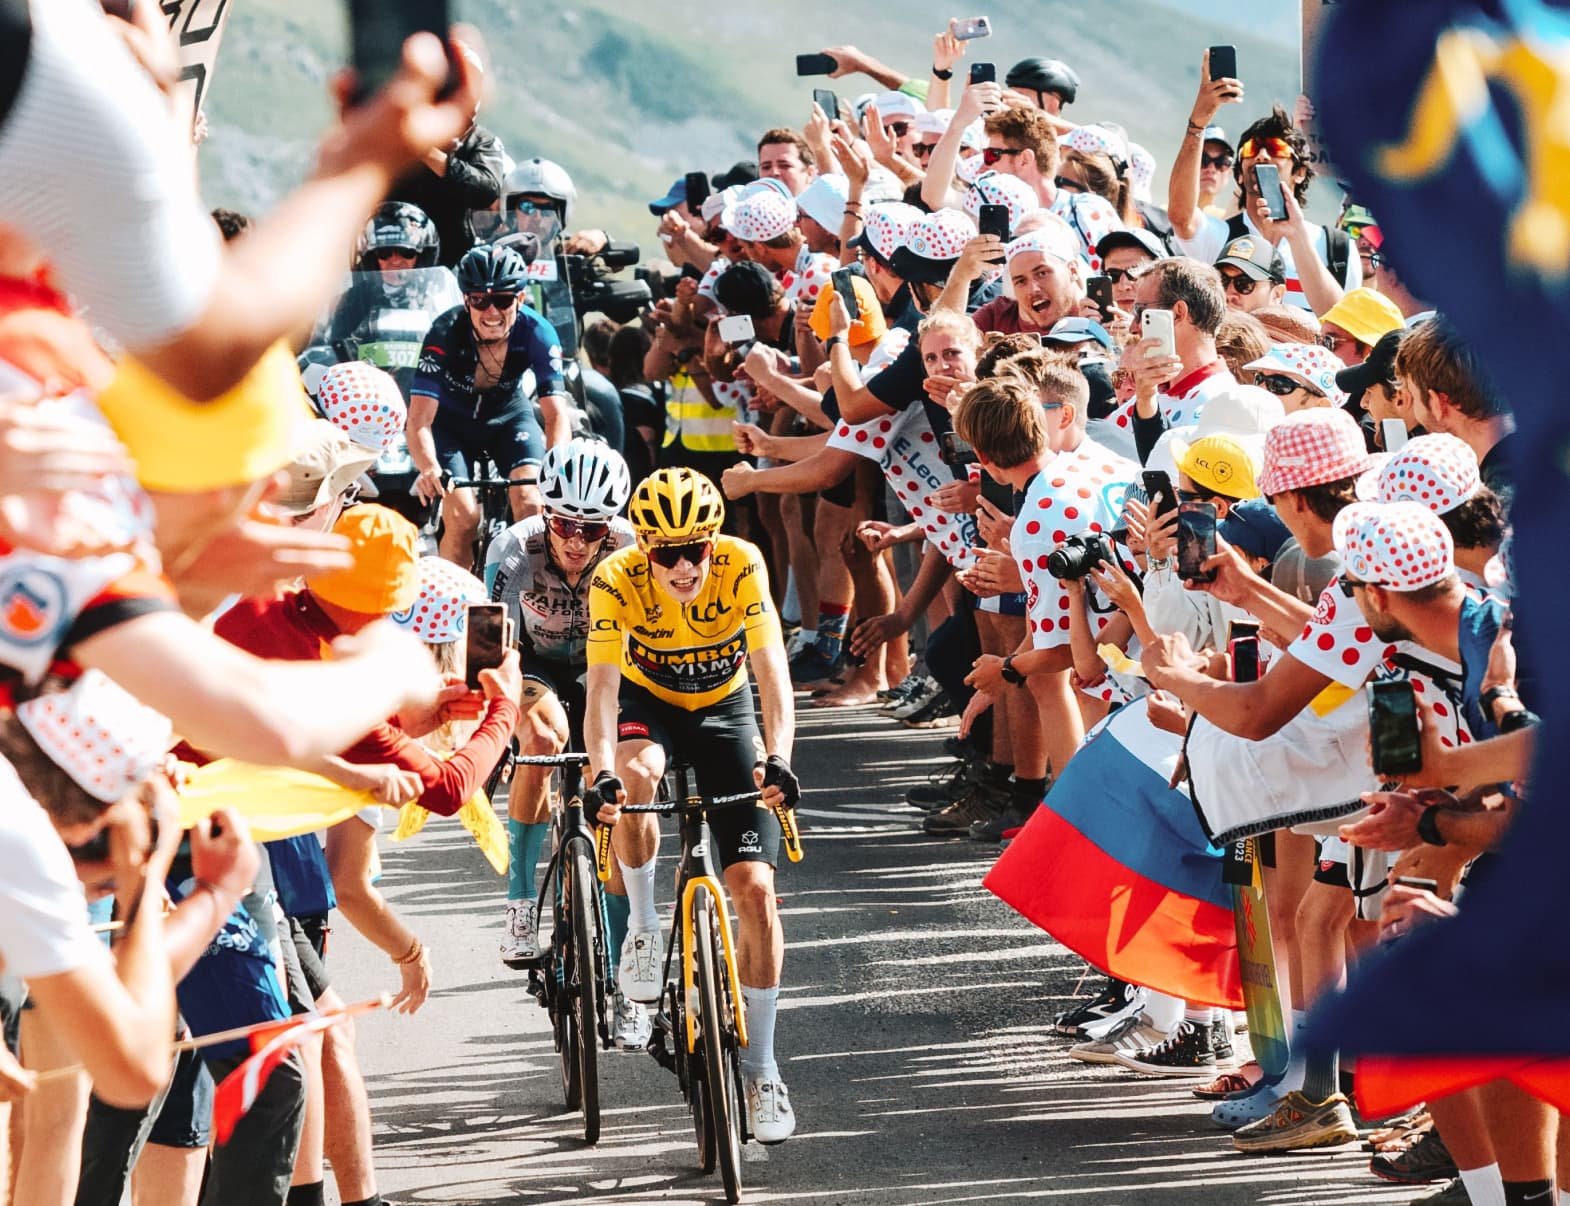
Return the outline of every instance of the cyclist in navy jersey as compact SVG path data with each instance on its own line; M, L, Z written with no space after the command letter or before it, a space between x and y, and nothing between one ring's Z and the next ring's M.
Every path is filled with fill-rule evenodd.
M467 252L456 270L465 302L437 318L426 337L411 392L408 432L409 451L420 473L415 489L423 503L442 498L445 529L439 551L448 559L467 567L479 516L473 489L445 489L441 477L468 478L474 460L489 457L502 475L527 485L510 491L514 520L540 512L537 475L545 448L569 439L569 417L558 336L550 322L518 300L527 273L523 258L509 248L482 246ZM530 398L525 374L532 374L538 406Z

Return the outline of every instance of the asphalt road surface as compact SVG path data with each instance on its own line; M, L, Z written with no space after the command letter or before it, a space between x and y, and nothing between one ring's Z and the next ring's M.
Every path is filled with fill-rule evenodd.
M746 1202L917 1204L1039 1201L1117 1206L1405 1203L1423 1192L1374 1180L1358 1148L1271 1159L1237 1154L1184 1084L1071 1062L1050 1020L1096 982L1083 963L980 888L996 849L924 837L903 793L940 764L940 733L910 731L868 709L825 713L802 707L794 762L806 789L800 812L806 857L778 876L788 944L776 1045L798 1119L798 1133L784 1146L745 1148ZM603 1137L593 1149L582 1144L578 1116L565 1113L546 1016L497 956L506 887L456 822L436 819L407 844L383 840L383 890L432 951L435 992L414 1018L373 1014L359 1023L359 1051L371 1095L382 1192L398 1203L485 1206L504 1203L703 1204L723 1201L718 1178L697 1172L692 1126L673 1077L642 1052L601 1054ZM343 924L333 938L332 963L341 993L353 1000L398 984L391 965ZM667 821L658 882L665 900L672 889L675 842Z

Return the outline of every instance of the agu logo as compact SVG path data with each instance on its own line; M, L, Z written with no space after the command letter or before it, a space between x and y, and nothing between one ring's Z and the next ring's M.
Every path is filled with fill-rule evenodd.
M64 583L55 575L35 566L9 570L0 576L0 640L26 647L42 645L56 639L63 631L68 619L67 596Z

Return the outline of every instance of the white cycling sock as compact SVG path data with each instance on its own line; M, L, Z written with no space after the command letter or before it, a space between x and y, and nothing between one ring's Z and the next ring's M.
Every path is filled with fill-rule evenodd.
M1153 1027L1166 1033L1170 1033L1176 1030L1182 1018L1185 1005L1184 1000L1147 988L1144 1012Z
M1472 1170L1460 1169L1459 1174L1471 1206L1506 1206L1505 1190L1499 1165L1495 1164ZM1566 1200L1564 1192L1559 1195L1561 1204Z
M774 1053L774 1039L779 987L757 988L743 985L741 991L744 1005L748 1044L741 1052L741 1064L744 1075L777 1078L779 1073Z
M657 854L640 866L632 867L618 859L622 870L630 916L629 925L632 930L638 931L659 930L659 918L655 907L654 892L655 870L657 861Z

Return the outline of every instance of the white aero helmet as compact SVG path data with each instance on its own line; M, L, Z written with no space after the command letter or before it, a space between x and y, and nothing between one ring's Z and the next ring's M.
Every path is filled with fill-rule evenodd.
M630 473L622 456L603 442L579 437L547 450L542 462L539 482L544 506L551 511L581 519L608 520L620 513L628 501L631 491Z
M391 622L429 644L447 644L463 638L466 630L466 613L469 605L488 602L488 595L483 582L467 571L437 556L425 556L418 564L419 593L415 601L408 609L391 615Z

